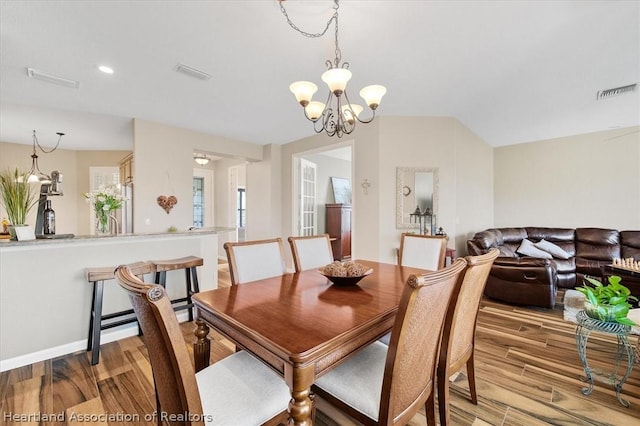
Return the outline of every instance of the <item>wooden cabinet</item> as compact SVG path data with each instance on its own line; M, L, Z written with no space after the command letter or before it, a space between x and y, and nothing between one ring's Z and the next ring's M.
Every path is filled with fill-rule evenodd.
M351 258L351 204L326 204L326 233L330 235L334 260L343 260Z
M134 174L133 165L133 152L120 161L120 167L119 174L121 184L125 184L132 183Z

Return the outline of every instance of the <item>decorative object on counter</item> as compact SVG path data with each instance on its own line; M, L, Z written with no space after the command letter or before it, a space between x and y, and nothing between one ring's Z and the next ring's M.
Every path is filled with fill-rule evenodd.
M172 209L177 203L177 199L174 195L168 196L161 195L157 197L157 202L159 206L163 208L166 213L169 214Z
M6 170L0 174L0 191L1 195L0 199L9 219L10 226L8 226L8 230L11 235L11 239L16 240L16 235L13 230L15 226L26 225L27 215L36 204L38 200L36 190L28 181L29 173L20 172L17 168L12 171Z
M365 87L360 91L360 95L371 110L372 114L370 118L365 120L358 118L363 109L361 105L351 104L345 87L353 74L349 71L349 62L341 62L341 52L338 41L338 0L334 0L334 12L321 33L307 33L298 28L290 19L283 5L283 0L280 0L280 8L288 23L293 29L307 37L318 38L324 35L334 20L335 26L335 59L326 61L327 70L322 75L322 80L329 86L329 92L326 104L316 101L311 101L313 95L318 89L314 83L306 81L298 81L291 84L290 88L299 104L303 107L305 116L309 120L314 123L314 129L316 133L326 132L327 135L341 137L345 134L350 134L355 129L356 121L364 124L369 123L375 118L375 112L386 92L386 87L378 85L372 85Z
M32 138L33 144L33 151L31 156L32 160L32 165L30 170L28 174L28 181L31 182L51 183L52 177L40 171L38 164L38 156L36 152L36 146L39 147L42 152L47 154L55 151L58 147L61 141L62 136L66 133L58 132L56 133L59 137L58 141L54 147L50 150L46 150L40 145L36 134L36 130L33 130L33 134Z
M46 206L43 213L43 233L46 235L50 235L55 234L55 212L51 205L51 200L46 200Z
M172 225L168 228L168 232L171 233L177 232L177 227L176 227Z
M594 287L589 286L586 282L582 287L577 287L576 290L584 294L587 299L585 302L584 309L587 316L605 322L616 322L625 325L632 326L636 324L626 316L631 308L630 301L638 302L638 298L632 296L630 290L621 283L621 277L617 276L610 276L606 285L595 279L588 277L584 279Z
M0 234L4 234L5 235L9 233L8 228L9 225L9 221L5 218L3 218L2 223L2 232L0 232Z
M123 206L124 198L115 185L110 185L101 188L96 192L85 193L86 201L93 206L96 217L96 235L110 235L117 232L117 221L112 214ZM116 224L116 229L110 229L113 222Z

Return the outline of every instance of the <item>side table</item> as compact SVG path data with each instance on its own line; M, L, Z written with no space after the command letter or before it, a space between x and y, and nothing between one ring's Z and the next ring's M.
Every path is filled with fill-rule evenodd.
M578 351L585 373L585 380L589 386L581 389L584 395L588 395L592 393L594 382L593 373L588 364L586 351L588 339L591 333L595 331L617 336L617 346L616 361L610 378L615 389L618 401L625 407L629 407L629 402L621 397L620 393L624 384L629 376L632 370L634 362L634 347L628 342L628 337L631 327L614 322L606 322L591 318L587 316L585 311L582 310L577 313L576 317L578 325L576 329L576 342ZM627 360L627 366L624 374L618 381L618 371L624 354L626 354Z

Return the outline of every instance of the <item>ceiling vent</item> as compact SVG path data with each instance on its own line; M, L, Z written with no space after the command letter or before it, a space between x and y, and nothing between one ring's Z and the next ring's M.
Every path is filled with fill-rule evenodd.
M49 73L31 68L27 68L27 73L29 77L50 83L73 88L79 88L80 82L63 77L54 75Z
M211 75L205 72L189 66L179 63L176 67L176 71L187 75L200 80L209 80L211 77Z
M633 92L637 89L637 83L633 84L610 89L603 90L597 92L597 100L607 99L613 97Z

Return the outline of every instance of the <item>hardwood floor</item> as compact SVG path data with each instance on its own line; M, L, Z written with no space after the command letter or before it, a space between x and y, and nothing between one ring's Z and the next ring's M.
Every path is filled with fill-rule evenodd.
M479 403L476 407L468 399L469 392L465 371L458 375L451 385L451 419L453 425L624 425L640 424L640 365L636 365L621 394L632 404L628 409L618 404L614 389L603 380L598 380L591 395L586 397L580 392L584 384L578 378L583 372L575 344L575 324L563 321L561 305L553 310L514 307L483 299L478 324L476 358L476 375ZM103 425L138 424L156 424L150 416L155 406L152 377L146 350L140 337L133 337L102 345L100 363L92 367L84 351L0 373L0 425L31 424L54 425L92 422ZM592 367L610 371L615 357L615 339L605 335L591 334L588 357ZM322 425L343 425L353 423L329 408L321 400L316 423ZM212 363L234 352L234 346L212 331ZM193 323L183 323L182 328L186 342L191 350ZM225 265L221 265L219 277L221 285L229 285L229 276ZM426 425L422 412L413 418L410 425ZM637 335L629 339L636 345Z

